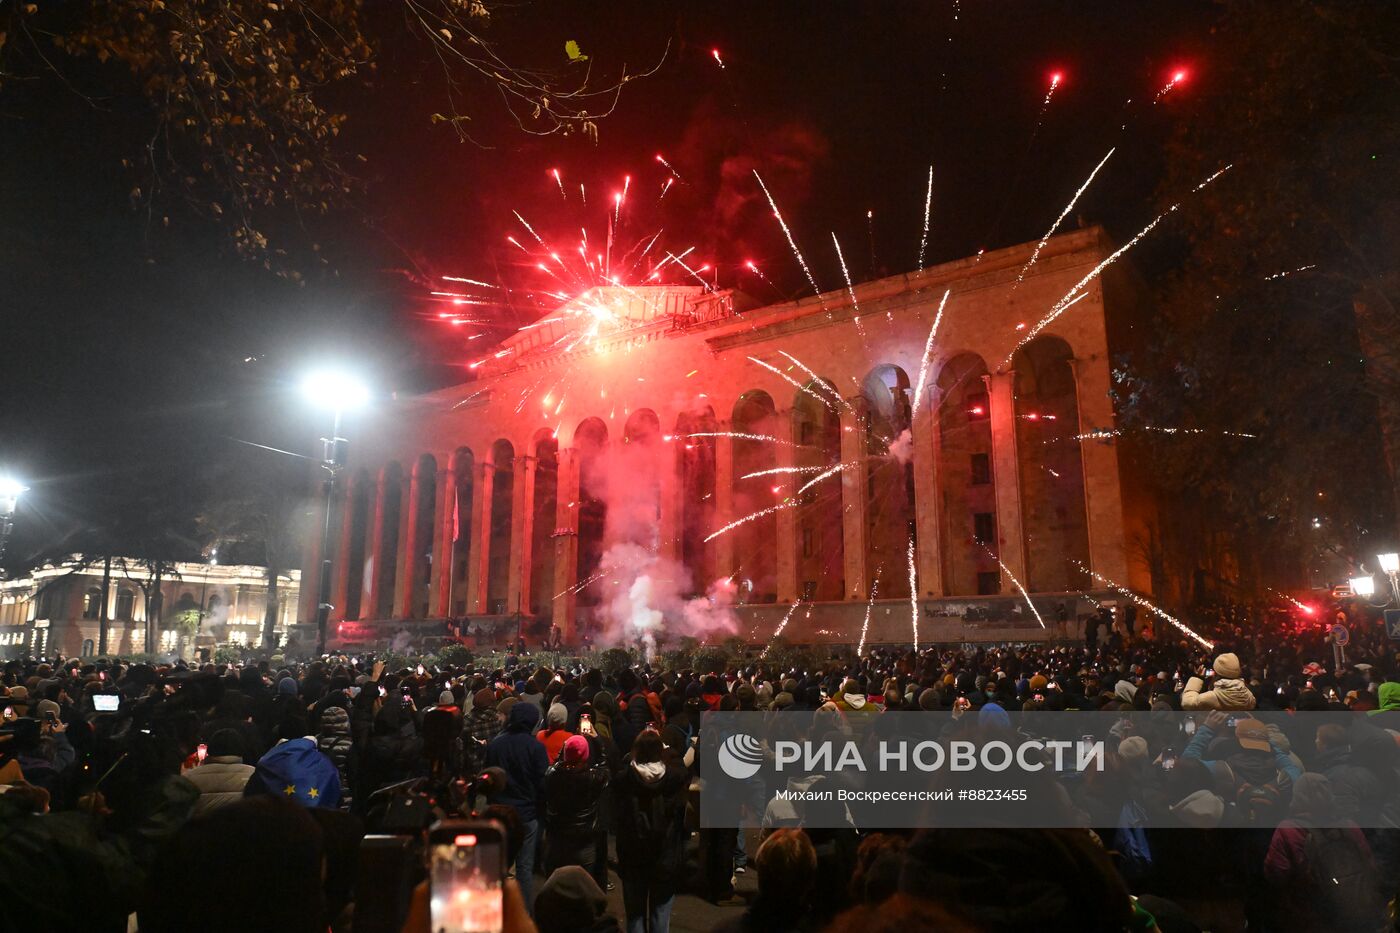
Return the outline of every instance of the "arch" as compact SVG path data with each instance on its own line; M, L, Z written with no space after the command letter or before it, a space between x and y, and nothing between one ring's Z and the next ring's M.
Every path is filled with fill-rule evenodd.
M491 490L487 580L486 585L486 611L492 614L503 614L507 607L513 524L513 510L515 451L513 446L507 439L498 439L492 444L490 468L494 471Z
M379 565L371 568L377 582L375 605L370 607L373 618L386 619L393 615L393 601L399 552L399 538L403 501L403 469L397 462L389 462L381 473L381 488L379 540L375 558Z
M984 360L974 353L961 353L948 360L938 374L937 452L941 526L940 553L944 596L965 596L1000 592L1000 569L996 558L988 549L996 550L996 506L989 399L984 378L989 372Z
M777 540L777 514L771 513L733 529L739 601L753 603L777 602L776 551L772 544ZM771 441L736 438L732 442L733 471L733 517L737 519L776 506L783 486L774 483L771 475L750 475L776 467L776 452ZM736 401L731 420L732 430L737 434L773 435L781 431L774 400L764 391L754 390L745 393Z
M466 615L468 603L468 584L470 573L471 544L473 539L473 511L475 487L474 454L468 447L460 446L453 452L450 462L453 522L448 532L450 541L446 550L450 553L449 568L451 577L444 611L455 618Z
M420 618L427 616L430 600L433 553L434 521L436 513L437 461L433 455L426 453L420 456L414 468L413 488L415 495L410 518L411 540L407 542L409 549L405 566L408 576L405 582L407 596L405 603L407 617Z
M532 444L532 453L535 458L531 532L531 555L530 590L527 601L527 610L536 617L550 613L552 609L555 563L554 532L556 527L559 465L557 436L551 429L542 429L535 434Z
M866 585L868 593L878 577L880 597L905 598L909 596L909 580L906 568L909 542L916 538L916 523L912 434L911 382L903 369L893 364L885 364L873 368L861 384L865 405L866 479L867 488Z
M354 477L349 507L351 528L345 564L346 570L344 619L355 620L360 618L364 592L366 588L366 561L370 535L371 482L368 471L362 469Z
M577 539L577 583L581 584L597 574L604 549L604 533L607 517L607 466L608 432L606 424L598 417L589 417L580 423L574 434L574 446L577 452L579 476ZM590 585L583 588L578 594L577 604L581 606L596 606L600 600L598 588Z
M93 639L87 638L82 641L80 652L80 657L93 657L95 653L95 644Z
M130 622L134 619L136 600L135 591L129 587L123 586L117 590L114 613L116 621Z
M95 620L101 618L102 602L102 589L95 586L87 589L84 595L82 618L86 620Z
M651 408L641 408L632 412L625 423L621 446L612 466L613 480L607 535L609 544L623 542L638 544L655 554L660 548L660 460L663 449L659 418Z
M1080 441L1075 439L1078 432L1078 399L1071 347L1061 338L1046 335L1031 341L1014 355L1017 451L1020 471L1023 522L1026 542L1027 588L1033 592L1064 592L1088 589L1090 581L1082 568L1089 565L1088 522Z
M716 575L714 545L704 540L714 527L716 463L716 438L712 436L692 437L697 434L712 435L720 429L713 408L706 403L678 415L675 430L675 456L681 491L679 531L681 536L680 549L681 561L690 574L689 591L692 595L703 593Z
M796 566L798 570L798 592L804 602L843 599L845 594L844 541L842 490L840 479L834 477L817 484L799 494ZM795 394L793 406L793 435L799 446L794 459L795 465L813 472L798 474L795 488L799 489L819 471L831 468L841 461L841 429L839 413L821 398L834 396L833 381L823 378L820 386L815 380Z

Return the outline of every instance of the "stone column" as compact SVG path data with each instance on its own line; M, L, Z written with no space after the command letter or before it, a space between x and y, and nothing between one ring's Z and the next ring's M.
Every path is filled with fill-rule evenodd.
M381 468L376 484L373 521L371 527L370 565L371 573L362 597L360 619L373 619L377 616L378 601L382 576L381 565L383 558L383 550L387 476ZM306 581L305 574L303 580L304 585Z
M839 473L842 496L843 550L846 589L844 598L864 600L868 594L866 537L867 533L867 468L865 401L863 397L857 396L841 409L839 416L841 429L840 444L841 463L850 464Z
M434 532L432 550L429 614L434 617L447 617L450 613L450 598L453 566L452 555L452 536L456 504L454 475L450 469L438 470L436 481Z
M491 534L491 504L495 470L494 464L488 461L477 465L480 474L474 484L472 537L470 542L469 559L467 607L468 613L484 614L488 609L486 591L489 581L489 557Z
M669 442L664 442L657 458L660 502L660 529L658 553L661 557L679 565L683 558L682 538L683 533L684 491L681 473L683 439L675 437Z
M734 470L733 445L732 438L718 435L715 439L714 527L707 534L724 527L734 520L733 497ZM716 576L720 578L731 577L736 571L734 540L729 532L713 539ZM730 421L719 422L716 432L727 432L731 430Z
M780 494L774 498L777 502L790 505L776 513L777 537L776 571L777 597L779 603L792 603L798 599L798 569L797 548L798 509L793 504L799 487L798 474L788 473L774 475L774 485L780 487ZM775 445L775 467L795 467L797 458L795 414L790 408L779 412L775 420L778 439L787 443Z
M402 509L401 536L395 594L395 616L405 618L414 617L413 595L416 588L418 568L417 540L419 534L420 516L419 501L425 486L435 482L435 477L421 475L421 469L415 468L412 476L406 483L407 494L406 509Z
M514 466L515 473L513 487L511 551L507 591L507 612L524 612L528 610L533 538L532 533L534 513L534 487L537 458L533 456L516 456Z
M918 595L925 597L941 596L943 591L940 545L941 504L939 490L938 463L939 399L937 389L930 387L913 420L912 429L916 525L917 529L916 560Z
M578 583L578 528L580 481L580 459L576 448L565 448L558 451L558 465L555 524L552 540L555 549L552 616L552 624L558 626L566 643L573 644L577 596L572 590Z
M984 375L984 381L988 389L994 485L997 512L996 519L999 549L998 556L1009 572L1024 584L1027 580L1020 474L1016 435L1017 419L1014 390L1015 371ZM1000 587L1002 593L1012 594L1018 591L1004 572Z
M1085 440L1080 444L1090 561L1091 569L1124 586L1130 585L1125 521L1116 442L1109 440ZM1101 357L1069 360L1076 382L1079 434L1114 430L1115 422L1111 396L1111 376L1108 359Z
M329 617L330 621L345 621L351 582L355 571L349 564L351 554L354 526L354 508L361 478L360 474L353 473L348 476L344 485L345 490L341 508L341 522L338 547L333 568L331 594L330 599L333 605Z

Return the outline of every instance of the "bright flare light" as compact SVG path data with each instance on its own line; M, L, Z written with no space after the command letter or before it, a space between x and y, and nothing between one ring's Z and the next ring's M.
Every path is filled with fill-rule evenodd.
M1178 619L1162 610L1144 598L1112 581L1091 569L1078 560L1072 560L1073 563L1096 580L1171 624L1183 633L1196 641L1208 650L1214 650L1215 644L1192 630Z
M1393 553L1387 553L1379 554L1378 559L1382 572L1389 574L1400 573L1400 554Z
M338 370L319 370L306 376L301 385L303 394L318 407L337 410L347 410L361 407L369 401L370 395L369 389L361 380L346 372Z
M1352 592L1356 595L1364 598L1368 598L1374 594L1375 590L1374 578L1369 575L1365 575L1352 578L1349 581Z

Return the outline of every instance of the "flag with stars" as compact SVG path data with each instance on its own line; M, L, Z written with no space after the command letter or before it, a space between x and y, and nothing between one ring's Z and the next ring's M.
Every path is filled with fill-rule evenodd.
M308 807L336 808L342 796L338 772L333 762L319 750L312 739L303 737L284 742L271 749L258 761L255 774L247 786L246 795L276 794Z

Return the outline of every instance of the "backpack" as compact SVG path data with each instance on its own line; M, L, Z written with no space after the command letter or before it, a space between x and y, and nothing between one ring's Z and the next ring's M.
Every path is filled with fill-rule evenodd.
M1242 780L1236 791L1236 808L1242 822L1248 826L1274 826L1285 811L1284 806L1285 800L1283 792L1278 783L1272 781L1257 785Z
M1149 875L1153 866L1153 855L1144 827L1148 815L1139 803L1130 800L1123 805L1113 840L1113 848L1118 853L1120 871L1129 882L1140 882Z
M1319 914L1333 918L1341 929L1376 929L1385 917L1384 902L1379 893L1379 880L1375 867L1346 830L1331 828L1308 828L1304 849L1305 864L1313 891L1319 902Z

